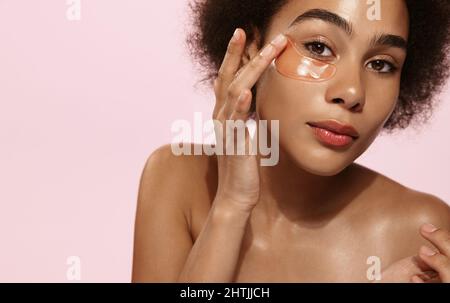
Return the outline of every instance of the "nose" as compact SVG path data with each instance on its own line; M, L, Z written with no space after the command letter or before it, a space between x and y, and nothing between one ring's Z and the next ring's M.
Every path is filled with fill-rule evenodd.
M351 68L343 69L338 69L327 90L325 98L327 102L332 103L340 104L353 112L361 112L365 103L365 89L363 81L361 78L362 73L358 65L352 62Z

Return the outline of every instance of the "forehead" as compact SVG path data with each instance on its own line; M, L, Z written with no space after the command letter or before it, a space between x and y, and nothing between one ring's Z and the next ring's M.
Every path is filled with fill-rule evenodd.
M407 40L409 24L408 12L405 0L373 0L369 1L363 0L289 0L272 19L271 26L271 31L281 32L287 29L290 24L300 15L312 9L320 9L327 10L338 15L347 21L352 24L352 29L355 36L364 36L371 35L382 32L400 36ZM373 13L378 13L379 19L373 19Z

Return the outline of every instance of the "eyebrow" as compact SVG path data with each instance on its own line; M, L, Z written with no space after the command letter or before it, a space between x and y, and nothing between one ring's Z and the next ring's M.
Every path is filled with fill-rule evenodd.
M400 36L388 34L379 34L372 39L371 44L373 46L387 46L396 47L405 50L407 49L407 41L403 38Z
M311 9L300 15L288 26L291 27L302 22L306 20L313 19L318 19L332 24L337 26L346 32L350 37L353 32L352 25L348 21L336 14L327 10L321 9Z
M338 27L344 31L347 35L352 36L353 32L353 25L349 22L340 16L330 11L323 9L311 9L300 15L288 26L290 27L299 24L307 20L314 19L318 19L332 24ZM377 34L371 41L371 46L388 46L400 48L406 50L407 48L407 41L402 37L397 35L387 34Z

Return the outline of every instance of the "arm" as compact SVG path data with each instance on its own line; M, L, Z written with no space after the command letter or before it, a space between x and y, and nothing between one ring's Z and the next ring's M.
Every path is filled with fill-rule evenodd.
M223 201L215 201L204 226L192 250L191 251L178 280L180 282L233 282L236 267L243 238L250 213L229 208L221 208Z
M199 235L194 245L192 241L186 217L187 201L192 198L186 196L193 186L187 182L196 178L192 175L195 168L199 166L197 162L190 164L186 158L173 156L169 145L157 150L149 157L142 174L140 182L135 227L132 282L195 282L199 281L216 282L231 282L233 277L239 254L241 244L250 212L234 209L223 201L214 201L202 230Z
M258 203L260 193L258 161L253 154L218 156L218 187L217 194L206 223L197 240L179 277L179 281L232 282L238 259L243 238L248 220L254 207ZM226 126L222 128L223 124L230 120L242 122L241 127L249 118L252 99L251 89L273 60L283 50L287 43L286 36L280 35L249 60L244 54L246 34L237 28L230 41L223 61L214 84L214 89L216 97L216 104L213 114L214 120L222 123L215 125L216 137L225 147L230 143L228 139L229 131L235 132ZM239 140L239 146L248 151L250 146L249 132L245 130L245 140ZM248 62L238 71L243 59ZM235 137L234 141L233 150L237 142Z
M173 171L173 160L180 161L170 154L170 148L164 147L155 151L148 159L142 173L140 182L135 222L133 261L132 276L132 282L171 282L175 281L192 246L192 240L190 235L183 204L176 190L180 187L180 176L173 173L171 177L167 171Z

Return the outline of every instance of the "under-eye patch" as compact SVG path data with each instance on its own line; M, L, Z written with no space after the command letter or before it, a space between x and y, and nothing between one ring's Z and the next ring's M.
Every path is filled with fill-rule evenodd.
M284 76L297 80L314 81L322 81L327 80L334 76L336 69L335 65L311 58L305 56L297 49L297 45L287 36L288 43L282 53L274 60L274 64L278 72Z

